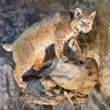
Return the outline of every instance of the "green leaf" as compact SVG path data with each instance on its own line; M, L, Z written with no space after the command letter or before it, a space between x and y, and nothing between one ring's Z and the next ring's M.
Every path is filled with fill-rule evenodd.
M24 94L23 92L19 92L19 95L20 97L25 95Z

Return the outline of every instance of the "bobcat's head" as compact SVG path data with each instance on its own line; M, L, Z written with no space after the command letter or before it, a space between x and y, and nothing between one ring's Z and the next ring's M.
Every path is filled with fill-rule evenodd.
M92 29L92 27L93 21L96 15L96 11L93 12L89 14L86 14L82 13L81 9L80 8L76 8L75 13L75 18L71 23L72 29L76 28L79 32L82 32L87 33L91 31Z

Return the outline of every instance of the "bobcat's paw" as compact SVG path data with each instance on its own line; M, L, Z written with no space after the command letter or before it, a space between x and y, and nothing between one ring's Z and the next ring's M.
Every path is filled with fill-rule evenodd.
M64 63L69 62L69 59L65 56L64 56L60 58L59 61L60 63Z
M14 73L14 77L19 87L24 88L28 87L27 86L27 83L23 81L21 77L17 77L16 73L15 75Z

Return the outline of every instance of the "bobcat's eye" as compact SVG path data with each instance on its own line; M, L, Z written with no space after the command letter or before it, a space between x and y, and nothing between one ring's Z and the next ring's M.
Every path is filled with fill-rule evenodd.
M84 26L85 24L85 22L81 20L81 22Z
M85 22L81 20L80 26L83 27L85 24Z

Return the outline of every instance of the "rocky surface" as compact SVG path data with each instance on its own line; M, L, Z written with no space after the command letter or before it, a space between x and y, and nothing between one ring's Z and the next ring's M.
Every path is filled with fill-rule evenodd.
M35 79L30 81L28 86L21 97L26 100L27 100L32 103L37 104L54 105L59 104L62 100L66 98L67 99L71 102L72 106L75 102L75 104L79 104L84 103L88 101L88 94L89 96L91 92L93 92L95 86L98 80L98 75L99 71L98 66L95 60L91 58L86 58L86 59L85 63L81 64L77 64L72 62L64 63L60 63L56 60L54 60L53 64L45 69L42 70L42 77L38 79Z
M9 64L8 64L6 59L2 57L0 59L0 89L1 87L0 92L0 110L41 110L45 108L45 110L48 109L46 110L50 110L53 108L50 106L43 106L30 104L29 102L25 101L23 101L20 97L20 95L18 91L19 91L14 80L13 76L12 72L13 74L13 70Z
M58 0L52 0L52 2L49 0L46 1L42 0L11 0L2 0L0 3L0 41L1 43L2 39L6 40L11 43L12 42L27 28L33 23L43 17L49 14L57 9L57 10L64 9L71 10L74 12L75 7L81 7L82 10L92 12L90 11L96 10L97 14L95 23L93 27L93 31L88 34L84 35L85 34L80 34L79 39L79 43L83 51L83 52L86 56L93 57L97 61L100 68L100 75L99 85L97 86L97 90L92 93L89 97L89 98L88 102L84 104L80 104L75 107L73 107L70 103L66 101L62 101L61 103L57 105L52 107L50 106L43 106L30 104L29 102L22 101L19 98L17 90L18 90L17 86L15 86L15 82L13 80L12 72L12 68L14 68L14 63L12 59L12 54L5 51L0 47L0 78L0 106L0 110L42 110L46 109L49 110L80 110L109 110L110 108L110 83L109 78L110 54L109 56L110 51L109 47L110 43L110 22L109 24L110 19L109 14L110 16L110 1L108 0L66 0L58 2ZM49 6L44 8L43 6L44 4ZM2 72L6 70L6 73ZM67 6L68 4L69 2L69 7ZM55 3L52 5L50 4ZM53 11L50 10L55 10Z
M90 58L87 58L87 61L83 64L78 65L65 63L61 63L57 64L56 68L52 71L49 75L58 85L65 88L65 89L72 90L76 90L83 94L89 94L91 91L86 90L87 88L92 89L92 87L96 84L95 81L97 81L98 77L98 70L99 72L97 64L94 59ZM86 88L85 90L82 88ZM90 77L89 75L90 73Z

